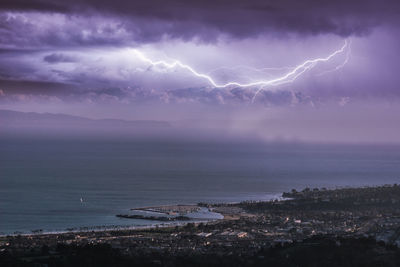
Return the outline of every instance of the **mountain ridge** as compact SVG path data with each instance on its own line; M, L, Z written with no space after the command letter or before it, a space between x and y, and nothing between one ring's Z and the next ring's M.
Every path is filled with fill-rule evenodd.
M170 123L165 121L143 120L127 120L106 118L102 119L92 119L84 117L60 113L48 113L24 112L2 109L0 109L0 128L9 127L27 127L31 128L46 127L64 127L91 128L104 127L127 128L167 128L171 127Z

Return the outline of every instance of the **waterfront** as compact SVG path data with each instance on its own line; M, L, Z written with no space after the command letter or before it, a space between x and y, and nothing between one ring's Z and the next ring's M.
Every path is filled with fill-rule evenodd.
M84 232L57 234L37 234L25 236L14 236L0 237L0 261L11 266L36 266L40 264L55 266L62 264L84 266L104 257L103 261L98 261L95 266L105 266L118 263L119 266L195 266L263 266L273 258L277 258L276 266L307 266L321 266L322 262L330 266L352 266L354 260L361 266L397 266L400 261L400 185L386 185L386 186L363 188L350 188L333 190L304 188L301 192L294 191L284 194L293 198L288 200L261 202L245 202L234 204L201 204L224 214L225 219L206 223L190 223L180 226L146 229ZM315 250L319 250L326 255L314 258ZM304 251L310 255L304 256Z

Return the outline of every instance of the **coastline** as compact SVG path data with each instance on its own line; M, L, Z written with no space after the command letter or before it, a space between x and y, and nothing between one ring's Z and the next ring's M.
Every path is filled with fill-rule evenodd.
M289 192L284 192L277 194L266 194L270 198L261 200L254 200L220 203L208 203L186 204L176 204L153 206L148 206L128 209L131 211L140 211L152 213L157 213L165 215L180 215L175 211L179 210L184 213L179 214L187 214L196 210L197 212L203 208L209 209L207 211L223 216L219 218L192 218L186 221L161 221L153 220L154 223L139 225L131 225L127 224L123 225L101 226L79 227L71 229L49 231L39 230L33 230L30 232L13 233L5 234L0 234L0 238L9 237L22 236L27 237L72 234L98 233L103 232L130 231L138 231L160 229L172 229L176 227L183 227L189 224L196 225L205 223L209 224L221 222L237 221L243 218L251 218L257 216L248 211L243 207L261 204L279 205L288 201L299 201L298 197L304 193L313 192L310 188L306 188L302 191L293 190L297 193ZM361 190L379 188L375 186L354 187L344 186L346 187L322 188L320 192L327 192L349 190ZM128 224L131 218L124 218ZM380 187L386 187L390 185L384 185ZM148 221L145 217L143 221Z
M78 234L94 232L105 232L124 231L147 230L151 229L166 228L173 228L177 226L185 226L186 224L193 223L195 224L200 223L210 223L214 221L222 220L224 219L216 219L212 220L210 219L208 220L197 220L181 222L165 222L146 225L131 225L103 226L81 227L79 229L69 230L41 231L36 233L30 232L32 233L22 233L0 234L0 237L8 237L25 236L23 237L38 236L55 235L64 234Z
M23 237L38 236L54 235L65 234L79 234L93 232L103 232L124 231L147 230L151 229L166 228L173 228L177 226L184 226L190 223L196 224L201 223L209 223L220 220L222 220L225 218L192 218L191 220L183 221L171 221L167 222L163 221L153 221L155 222L150 224L136 225L132 225L126 224L126 225L102 226L78 227L70 230L66 229L62 230L47 231L41 230L33 230L30 232L25 232L4 234L0 234L0 237L25 236ZM158 208L178 206L196 206L193 204L180 204L176 205L172 205L152 206L152 208ZM150 207L144 207L142 208L134 208L131 210L142 210ZM126 218L126 222L129 222L129 218ZM196 207L201 208L201 205Z
M140 225L135 225L129 224L129 219L126 219L127 224L119 224L107 226L105 225L80 226L76 227L69 227L64 229L56 230L35 229L23 231L17 231L10 233L4 233L0 232L0 237L11 236L30 236L59 234L78 233L93 232L127 230L142 230L158 228L165 228L179 226L183 226L189 223L201 223L217 221L226 219L224 215L218 212L215 213L221 214L224 218L193 218L189 221L170 221L172 222L154 221L152 223ZM174 210L178 207L189 207L189 209L195 207L199 209L205 206L200 204L221 205L233 205L248 201L250 200L239 200L237 201L210 203L202 203L200 202L196 204L190 203L168 204L130 208L125 212L134 211L145 211L154 212L167 209ZM263 197L256 201L262 201L283 200L282 193L268 193ZM214 212L212 208L209 212ZM143 220L147 222L152 220ZM166 213L160 212L161 215ZM225 215L229 217L229 214Z
M42 233L0 237L0 251L6 259L13 261L26 260L33 263L62 262L64 258L74 257L82 252L93 251L99 256L105 251L117 255L117 259L128 259L132 261L138 258L151 265L155 259L163 260L167 254L174 267L179 259L203 259L207 262L213 258L240 260L241 259L269 259L269 255L277 249L293 253L293 248L302 250L306 247L313 251L322 245L334 249L342 248L342 243L360 247L360 254L365 248L365 244L374 251L382 251L377 257L395 252L400 256L400 184L372 187L333 189L306 188L301 191L292 190L284 195L291 199L266 201L249 201L236 204L207 204L209 208L222 214L225 218L215 221L166 224L155 226L133 227L122 229L79 231L60 233Z

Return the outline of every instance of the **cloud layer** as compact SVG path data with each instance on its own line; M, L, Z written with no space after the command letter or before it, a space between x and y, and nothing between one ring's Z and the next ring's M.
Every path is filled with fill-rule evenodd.
M396 49L400 44L398 32L400 4L397 0L339 0L335 1L315 0L248 1L236 0L193 1L175 0L168 1L154 0L141 1L119 0L73 0L67 1L45 0L3 0L0 4L0 103L31 101L68 101L110 103L134 103L154 101L165 103L203 103L215 105L252 103L270 106L306 104L312 106L326 101L346 105L358 98L375 98L396 99L400 97L398 86L400 81L396 71L400 66L400 58ZM257 72L235 67L243 65L254 67L285 67L297 65L307 59L325 56L341 46L345 38L354 40L350 60L338 71L331 71L344 62L343 54L328 64L322 64L316 69L299 78L296 83L276 88L268 88L260 93L254 102L255 88L230 88L226 90L217 89L179 69L169 70L156 70L145 64L137 64L137 58L131 57L126 49L138 48L145 51L155 60L176 58L194 67L203 73L208 73L222 83L230 80L249 81L274 77L284 72Z
M0 7L4 11L25 11L58 15L51 18L48 25L57 26L64 20L69 21L63 25L69 36L68 41L79 43L103 42L107 43L114 42L118 39L127 39L131 42L154 42L166 37L188 40L194 38L205 41L214 41L222 34L236 38L245 38L257 36L261 34L283 35L292 33L304 35L333 34L345 37L353 35L363 35L371 31L374 26L382 24L395 24L399 22L400 3L396 0L379 1L375 0L339 0L335 1L305 0L301 1L293 0L268 1L260 0L249 1L233 0L197 0L193 1L177 0L166 1L156 0L139 1L121 0L110 1L100 0L73 0L67 1L45 0L3 0ZM18 20L9 20L2 18L0 22L0 26L3 30L15 26L25 26L19 30L29 30L30 22ZM84 30L93 35L88 39L76 32L78 24ZM55 43L63 38L56 34ZM61 18L59 14L64 14L68 17ZM104 39L107 34L108 38Z

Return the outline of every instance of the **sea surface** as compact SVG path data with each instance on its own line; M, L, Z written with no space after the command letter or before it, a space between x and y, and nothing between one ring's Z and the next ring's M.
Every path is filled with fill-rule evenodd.
M154 221L148 221L118 218L115 214L128 213L130 208L167 204L189 204L201 202L236 202L246 200L264 200L279 197L282 192L297 189L320 187L332 188L350 186L363 186L400 183L400 147L385 145L330 145L251 143L247 142L199 142L140 140L102 140L81 139L70 140L15 138L0 138L0 234L29 233L33 230L56 231L86 227L136 226L154 224Z

